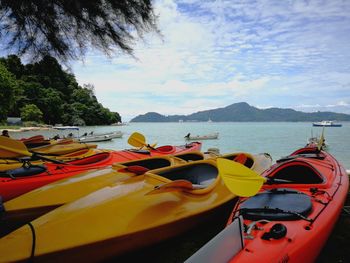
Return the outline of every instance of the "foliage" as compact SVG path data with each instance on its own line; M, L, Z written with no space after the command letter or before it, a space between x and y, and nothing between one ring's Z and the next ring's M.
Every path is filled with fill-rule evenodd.
M42 111L34 104L29 104L21 108L21 117L23 121L34 121L38 122L42 120L43 115Z
M19 55L29 55L38 60L48 54L62 61L79 58L86 53L87 48L93 47L100 50L106 54L110 54L116 48L130 54L132 53L132 46L136 33L140 38L144 32L157 31L156 22L156 17L153 12L151 0L55 0L51 1L39 0L0 0L1 25L0 30L0 39L10 51L14 51Z
M94 94L94 86L91 84L87 84L82 87L78 85L74 75L66 72L62 68L55 58L45 56L42 60L32 64L23 65L17 56L12 55L5 58L0 58L0 99L1 107L0 115L3 119L7 116L19 116L23 113L21 110L30 104L34 105L41 111L42 115L39 119L43 120L47 124L54 124L61 123L65 125L103 125L121 121L120 114L111 112L100 104ZM37 121L37 116L29 119ZM27 119L27 112L24 113Z
M4 64L0 61L0 122L4 122L4 120L6 120L8 114L14 102L14 90L16 87L16 81L14 76L8 70Z

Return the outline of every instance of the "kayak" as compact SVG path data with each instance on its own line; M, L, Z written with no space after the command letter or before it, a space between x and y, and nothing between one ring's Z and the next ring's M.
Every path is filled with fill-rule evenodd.
M112 184L120 183L136 175L144 173L148 170L171 166L187 162L186 160L173 156L168 155L164 156L161 156L118 163L114 163L111 167L84 172L74 176L60 180L36 189L11 200L6 202L6 208L7 214L16 214L16 221L24 221L16 211L32 211L31 214L35 211L40 212L46 208L57 206L74 201L86 195L102 188L107 187ZM24 217L27 213L23 213Z
M56 156L43 156L54 160L63 161L65 162L79 159L93 155L99 153L108 151L109 150L105 150L90 148L86 148L74 152L62 155ZM0 172L1 172L14 169L19 168L23 166L23 162L24 160L20 158L12 159L5 159L1 158L0 161ZM44 161L40 160L31 160L29 161L33 164L39 165L44 163Z
M172 146L168 145L159 147L153 150L136 150L132 149L128 150L104 152L93 155L80 159L60 164L54 163L46 163L43 165L24 164L23 167L12 170L5 171L0 173L0 196L6 201L37 188L55 181L78 174L87 170L95 169L105 167L116 162L139 159L143 159L148 157L175 154L186 153L191 151L200 150L202 144L196 142L180 146Z
M218 250L224 246L226 242L218 242L224 235L225 231L235 233L230 242L232 246L226 246L225 252L219 257L215 256L217 262L315 262L321 250L325 244L338 218L349 191L349 179L343 166L331 155L323 150L319 151L316 147L308 147L297 150L288 156L281 159L262 175L269 184L264 184L257 195L246 198L242 198L233 211L228 221L228 225L225 230L212 240L212 247L216 240ZM194 262L199 261L200 250L187 261ZM233 228L244 223L244 231L234 231ZM203 253L209 261L211 257Z
M46 140L43 135L37 135L27 138L23 138L19 140L21 141L25 144L27 148L32 148L40 146L48 145L51 144L50 140Z
M51 201L46 203L42 201L41 212L38 207L32 208L14 207L15 199L4 204L1 226L6 225L6 218L12 223L19 213L26 214L31 219L26 221L17 229L4 235L0 240L0 253L5 261L15 261L33 259L37 260L58 261L67 260L71 261L82 260L89 262L96 262L132 250L149 245L179 234L200 223L216 215L217 209L229 202L235 197L225 186L219 176L215 159L208 159L152 170L140 175L129 176L121 181L111 181L101 188L73 201L66 203ZM32 254L32 231L35 231L36 245ZM79 175L73 178L81 179L83 175ZM62 194L56 198L66 199ZM40 200L46 200L45 195ZM70 192L64 191L65 195Z
M29 192L11 200L6 203L6 211L10 212L19 211L24 211L28 209L39 211L46 207L52 207L61 205L73 201L101 188L106 187L111 184L121 183L135 174L130 171L119 172L126 167L133 166L141 166L151 170L162 167L170 166L184 162L203 160L204 157L202 153L194 151L195 152L183 153L172 156L153 157L140 160L136 160L118 163L114 163L111 167L97 170L89 171L61 180L52 183ZM263 154L253 155L246 153L247 159L245 165L259 173L267 169L271 164L271 159ZM231 160L242 153L235 153L233 154L228 154L223 157Z
M85 149L97 148L97 144L92 144L78 143L70 142L72 143L62 144L51 144L33 148L30 150L34 151L39 154L46 155L60 155L72 153L80 150Z

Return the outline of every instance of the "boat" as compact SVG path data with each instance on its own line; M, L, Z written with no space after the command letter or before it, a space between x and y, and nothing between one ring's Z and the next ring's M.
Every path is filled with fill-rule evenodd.
M214 133L213 133L205 135L191 135L189 132L184 138L187 140L205 140L218 139L219 134L220 133L216 132Z
M334 122L335 121L323 121L319 122L314 122L313 125L315 127L342 127L342 124Z
M99 153L104 152L109 150L98 149L92 148L85 148L71 153L55 156L50 155L46 156L45 155L42 157L51 159L55 161L59 161L66 162L75 160L83 158ZM42 165L45 161L41 159L39 159L35 157L30 159L26 158L23 158L19 157L21 158L12 159L0 158L0 172L2 172L22 167L24 163L29 161L31 164L38 165Z
M51 191L46 198L40 197L42 206L34 208L16 209L10 204L16 202L17 198L4 204L4 210L0 227L5 230L0 231L2 235L0 239L0 252L3 261L9 262L13 261L36 260L61 262L65 260L70 261L84 260L90 262L96 262L140 248L180 234L194 226L215 216L222 206L233 201L235 195L228 190L218 175L216 159L208 159L148 171L143 174L136 175L130 174L120 182L116 177L105 186L71 202L63 203L69 193L52 195ZM6 232L12 224L16 224L17 229ZM21 215L27 219L20 222L15 218ZM33 248L33 232L35 232L35 248ZM70 180L79 179L84 175L78 175ZM53 196L63 201L52 201ZM90 173L84 178L94 176ZM247 160L238 156L240 160Z
M77 126L54 126L53 128L57 130L79 130L79 127Z
M197 151L184 154L180 154L179 157L167 155L118 163L114 163L111 167L107 167L103 169L89 171L57 181L34 190L6 202L6 211L10 213L25 209L36 210L40 210L45 207L60 205L71 202L102 188L107 187L111 184L120 183L140 173L145 173L145 171L169 166L173 166L177 164L185 163L192 160L188 159L189 155L196 155L196 159L203 160L203 155ZM63 191L66 195L61 195Z
M86 133L82 136L78 138L78 141L81 142L94 142L109 141L116 138L122 138L123 133L119 131L115 132L100 134L88 134Z
M88 143L93 142L97 142L110 141L114 138L112 138L108 136L85 136L87 137L83 136L85 137L79 137L78 140L79 142Z
M97 144L77 143L72 141L74 140L66 139L59 143L51 143L51 144L33 148L30 149L34 152L39 154L46 155L62 155L76 152L85 149L90 149L97 148Z
M316 146L299 149L290 155L278 160L276 164L259 176L248 170L244 172L246 176L242 178L242 171L239 176L229 172L224 175L223 179L227 178L227 186L235 193L241 191L240 195L243 196L234 208L228 221L228 226L212 240L185 262L209 262L214 257L216 262L315 262L321 250L325 244L338 218L348 194L349 186L349 179L344 168L333 156ZM206 260L200 261L204 255Z
M138 166L142 166L147 169L152 170L159 168L187 162L199 161L205 158L202 152L194 151L172 155L152 157L140 160L134 160L125 162L115 163L110 167L102 169L84 172L52 183L29 192L7 202L5 206L7 211L14 211L26 209L37 210L46 207L50 207L66 203L71 202L103 187L107 187L112 183L120 183L134 174L139 172L143 173L146 171ZM258 173L262 173L266 169L271 166L271 159L268 155L262 154L258 154L252 155L248 153L232 153L221 156L232 161L238 156L244 155L245 159L240 161ZM65 195L61 195L64 191Z
M168 145L148 150L130 149L119 151L112 151L99 153L84 158L63 163L46 163L42 165L35 165L28 162L24 161L22 167L12 170L8 170L0 173L0 196L6 201L37 188L61 179L72 176L85 171L105 167L116 162L121 162L130 160L143 159L148 157L174 154L187 153L193 151L199 151L202 143L194 142L193 143L181 146L172 146Z

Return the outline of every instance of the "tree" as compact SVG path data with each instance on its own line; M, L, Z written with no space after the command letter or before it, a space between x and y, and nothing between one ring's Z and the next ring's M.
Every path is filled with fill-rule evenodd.
M43 114L41 110L34 104L29 104L21 108L21 117L23 121L32 121L39 122L42 120Z
M111 112L105 108L98 101L94 93L94 86L91 84L87 84L82 87L77 83L74 75L64 71L55 58L46 56L41 60L33 64L22 65L21 60L16 56L9 56L6 58L0 58L0 62L3 66L0 70L1 79L0 84L0 105L2 120L8 116L20 116L22 112L23 107L29 104L34 104L40 110L42 114L31 118L35 120L39 119L49 124L60 123L70 125L102 125L109 124L120 121L120 114ZM23 114L29 115L27 111Z
M132 55L132 46L136 33L140 38L144 32L157 31L156 21L151 0L54 0L50 1L40 0L0 0L0 7L1 22L0 29L0 40L6 45L8 49L20 55L30 55L34 59L40 59L46 55L50 55L62 61L80 58L90 46L109 54L116 48Z
M0 123L6 120L8 114L14 102L14 90L16 86L16 81L14 77L0 61Z

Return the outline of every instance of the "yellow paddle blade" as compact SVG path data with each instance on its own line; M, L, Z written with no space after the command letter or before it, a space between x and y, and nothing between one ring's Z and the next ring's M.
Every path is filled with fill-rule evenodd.
M128 143L133 146L139 148L146 146L147 146L145 139L145 136L140 133L136 132L135 132L131 134L128 140Z
M187 191L194 190L193 186L191 182L186 180L180 179L181 180L177 180L167 183L157 186L152 190L150 192L146 193L146 195L150 195L168 192L181 191Z
M322 134L321 134L317 147L318 145L318 147L319 152L322 148L323 144L325 140L324 137L324 131L325 127L323 126Z
M26 147L24 143L20 141L9 138L4 136L0 136L0 158L14 158L26 156L32 156L32 153L29 152Z
M233 161L222 158L217 158L217 165L219 172L219 174L223 180L227 188L234 194L238 196L245 197L249 197L255 195L259 191L261 187L267 180L255 172L241 164Z

